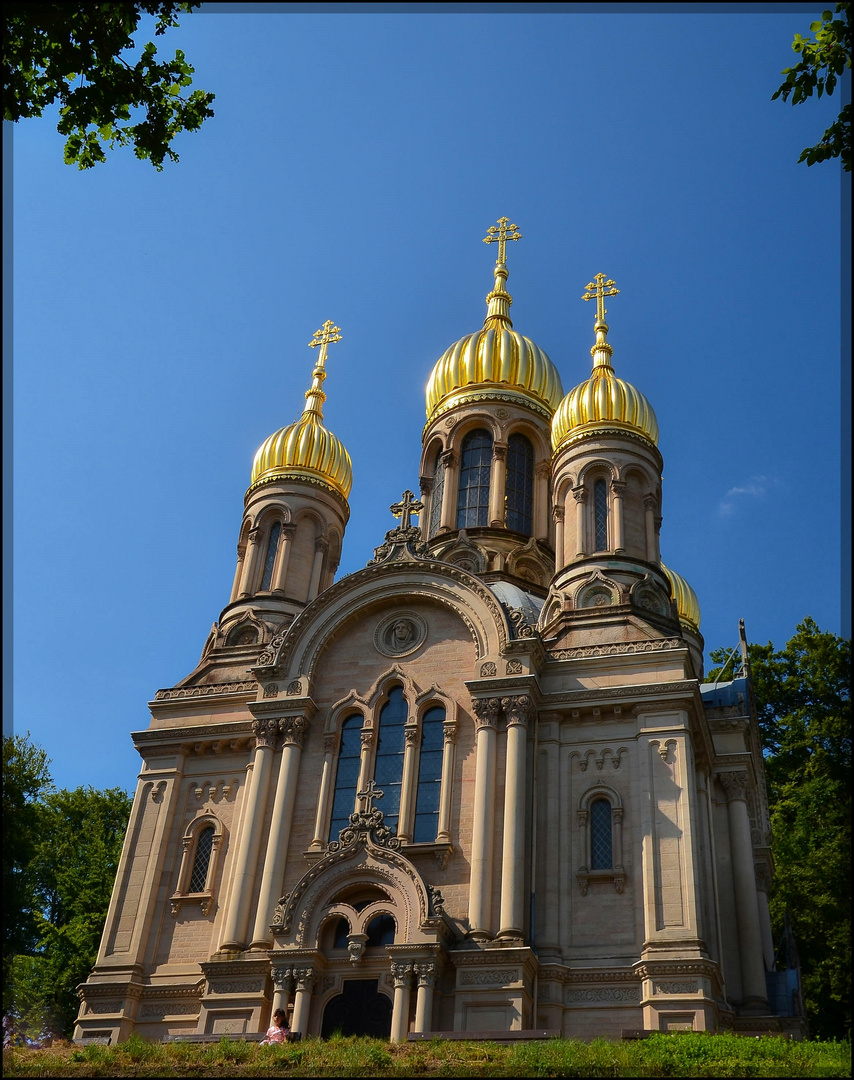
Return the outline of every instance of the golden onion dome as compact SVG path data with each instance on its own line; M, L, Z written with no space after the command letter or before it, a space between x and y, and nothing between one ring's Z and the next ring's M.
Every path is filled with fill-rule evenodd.
M322 424L322 404L326 397L321 386L326 377L325 365L327 344L340 340L339 328L327 321L322 329L315 333L311 346L320 346L320 352L314 369L311 387L306 393L306 407L299 419L268 437L255 454L252 469L250 489L261 483L276 479L305 479L322 482L347 499L352 487L352 465L348 452L339 439Z
M661 567L670 583L672 596L676 603L680 622L695 632L699 632L700 620L700 609L698 599L695 592L684 578L671 570L662 562Z
M611 364L612 348L607 341L608 326L604 319L605 309L602 302L604 296L618 294L613 281L605 282L603 274L596 274L596 282L588 283L588 290L595 290L590 294L584 294L583 299L597 299L598 307L597 318L594 325L596 340L591 349L594 363L591 375L586 381L573 388L562 400L555 413L552 423L552 447L556 450L561 446L605 427L623 429L641 435L656 446L658 441L658 425L654 410L644 395L634 387L616 376Z
M548 355L531 340L513 330L509 312L512 299L505 287L508 273L504 257L504 244L507 239L519 240L522 235L508 233L507 218L499 220L500 229L493 226L485 242L499 241L499 256L494 269L494 289L486 297L488 308L483 327L478 331L467 335L450 346L435 364L426 386L426 411L428 423L451 408L466 401L495 397L503 401L517 401L533 408L550 420L563 395L560 375Z

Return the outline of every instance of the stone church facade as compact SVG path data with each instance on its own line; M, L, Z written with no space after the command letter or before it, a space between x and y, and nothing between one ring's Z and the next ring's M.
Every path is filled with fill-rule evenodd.
M156 692L149 727L133 736L143 763L97 964L80 992L76 1039L260 1033L280 1005L303 1036L358 1031L403 1039L410 1033L552 1029L574 1037L619 1036L624 1029L780 1030L767 993L774 956L767 897L772 869L762 754L747 672L727 683L704 687L698 601L688 584L661 561L662 465L655 414L646 397L615 374L603 300L618 290L600 274L583 297L596 301L592 374L567 394L549 357L511 324L505 248L519 233L502 218L486 238L500 245L484 326L451 346L435 364L428 387L419 502L408 491L392 510L400 520L365 568L335 581L349 510L351 464L345 448L321 423L328 347L341 336L330 322L314 336L317 358L302 418L269 437L256 455L239 533L237 567L230 599L211 631L197 668L177 686Z

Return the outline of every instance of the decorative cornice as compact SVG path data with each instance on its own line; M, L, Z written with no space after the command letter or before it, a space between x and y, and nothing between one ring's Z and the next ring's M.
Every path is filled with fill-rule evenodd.
M158 690L155 695L154 702L190 698L194 698L251 692L255 694L258 690L258 682L254 679L237 682L172 688Z
M590 646L583 646L546 652L549 660L565 660L628 654L647 653L679 649L687 649L687 643L680 638L661 639Z

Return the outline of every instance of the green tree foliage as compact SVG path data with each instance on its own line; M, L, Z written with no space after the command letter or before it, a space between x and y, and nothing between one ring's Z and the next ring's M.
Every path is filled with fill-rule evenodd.
M775 882L770 902L775 934L780 936L787 911L800 953L805 1005L812 1033L819 1037L850 1036L851 790L850 641L821 630L811 618L805 618L783 650L775 650L773 644L748 646L751 676L764 745L775 862ZM713 662L722 664L728 652L719 649L711 654ZM719 674L720 668L709 671L709 682ZM731 667L723 676L731 677Z
M160 171L164 158L179 160L170 143L180 131L196 131L213 112L210 106L214 95L198 89L183 97L194 71L179 49L172 60L159 60L155 44L147 43L139 56L127 54L136 47L132 37L143 14L156 17L155 35L162 35L170 27L177 26L177 12L189 12L200 3L155 2L147 3L58 3L8 2L4 5L3 72L4 119L13 121L42 115L43 110L58 101L60 105L58 131L66 137L64 160L84 170L106 160L102 145L133 145L137 158L149 160Z
M79 1005L75 989L88 975L94 965L110 899L132 801L123 789L96 790L90 787L56 791L50 786L45 755L26 739L4 739L4 772L8 743L19 746L18 755L41 761L45 778L38 796L30 801L27 819L18 814L17 825L7 825L4 777L4 859L7 830L17 829L29 837L26 904L32 930L28 938L19 942L12 955L4 955L4 1011L32 1038L49 1032L70 1035ZM11 905L6 901L4 911L8 912Z
M796 34L791 48L803 57L796 66L782 70L787 79L772 96L772 101L780 97L786 102L791 95L793 105L800 104L815 93L819 98L825 93L832 94L839 78L851 65L852 39L850 16L851 3L841 2L836 4L836 14L844 17L836 19L831 11L824 11L820 21L811 22L810 29L815 35L815 40ZM799 162L807 161L808 166L835 157L841 157L844 171L852 171L851 104L844 105L835 122L825 132L819 143L802 151Z

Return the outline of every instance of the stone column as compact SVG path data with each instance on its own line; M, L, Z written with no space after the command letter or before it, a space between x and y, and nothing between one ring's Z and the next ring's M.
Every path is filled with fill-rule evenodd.
M420 496L424 508L419 515L419 525L422 529L422 539L429 539L429 524L432 518L433 494L433 477L419 476Z
M320 850L325 847L326 839L326 832L325 828L327 816L328 805L331 794L332 783L333 761L339 745L339 737L336 733L324 735L324 755L313 839L310 846L313 851Z
M258 547L260 539L260 531L257 527L249 531L243 563L243 570L238 599L251 595L258 558Z
M409 1019L413 965L404 963L392 963L391 967L394 980L394 998L390 1042L395 1043L406 1041Z
M414 815L412 806L413 790L415 785L416 753L416 744L418 729L413 725L404 728L405 744L397 835L403 840L411 841L413 837L414 823Z
M565 554L564 527L564 522L565 512L562 506L555 505L553 508L553 514L555 525L555 570L557 574L566 564Z
M767 996L751 834L747 803L749 781L746 773L720 773L720 779L728 799L728 815L737 925L744 1001L744 1005L752 1011L767 1011Z
M318 537L315 541L315 551L311 577L307 599L310 603L318 594L320 586L324 558L329 546L328 540L324 537Z
M306 1036L309 1019L312 989L315 977L312 968L294 968L293 973L296 985L293 1015L291 1025L291 1031L300 1033L302 1037Z
M478 939L491 939L491 909L494 830L497 721L501 701L497 698L477 699L473 702L477 725L476 748L476 773L474 798L469 910L469 923L471 936Z
M582 486L572 489L572 495L576 502L576 557L582 557L586 554L585 525L585 509L587 497L587 490Z
M272 591L284 591L286 583L288 566L293 540L296 530L296 524L282 524L276 562L274 566Z
M459 477L459 471L458 467L459 459L456 453L452 450L445 450L442 455L442 460L445 468L440 529L456 529L456 508Z
M232 590L230 596L229 604L233 602L238 598L243 572L245 560L245 555L248 548L248 543L242 553L239 545L237 549L237 561Z
M287 1016L287 1008L294 981L294 973L292 968L288 967L279 968L273 967L271 974L274 987L272 1006L272 1013L281 1008Z
M252 778L246 798L247 802L242 818L242 827L236 845L236 860L233 872L220 949L230 951L242 950L245 946L249 913L249 904L253 891L261 834L274 752L274 742L279 720L270 719L253 721L256 742L252 772Z
M371 765L371 755L374 739L374 728L368 728L361 731L361 748L359 782L358 781L357 791L361 791L365 789L372 772Z
M611 485L613 500L614 548L615 552L624 552L624 510L623 497L626 486L626 482L614 480Z
M280 767L267 845L262 879L251 948L269 948L272 942L271 933L269 928L277 898L281 895L284 871L290 837L294 802L297 789L302 746L309 724L306 716L298 716L279 720L278 724L282 739Z
M417 981L416 1013L414 1031L419 1033L432 1030L432 1016L433 994L436 978L436 971L435 964L427 962L415 964L415 974Z
M491 467L489 508L490 526L495 527L505 527L505 514L506 460L508 447L506 443L494 442L493 447L493 453Z
M452 794L455 758L456 724L446 722L443 726L443 733L444 737L441 788L440 805L437 841L449 843L451 840L450 827L452 804L451 798Z
M646 494L643 500L645 519L646 549L646 556L647 560L652 562L657 561L656 556L655 513L656 500L654 495Z
M547 543L549 542L549 484L551 473L551 465L549 461L542 461L535 468L534 515L536 537Z
M506 719L507 732L504 800L504 814L501 901L499 937L522 938L524 933L525 812L526 806L527 731L531 700L528 696L501 698L501 703Z
M762 935L763 955L766 971L773 971L775 964L775 951L771 925L770 910L768 897L771 887L771 870L769 864L764 861L756 864L756 874L757 896L759 911L760 927Z

